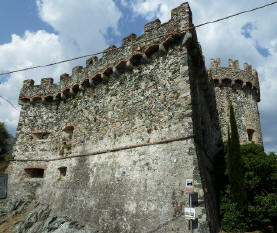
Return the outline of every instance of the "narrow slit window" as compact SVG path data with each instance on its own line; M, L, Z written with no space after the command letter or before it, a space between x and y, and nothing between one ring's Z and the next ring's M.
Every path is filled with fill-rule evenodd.
M252 129L247 129L248 141L251 142L253 140L253 136L255 131Z
M47 139L49 135L49 133L45 133L41 134L41 139Z
M35 139L36 138L38 140L44 140L48 139L48 138L50 134L49 132L35 132L37 133L33 133Z
M33 178L43 178L44 176L44 169L42 168L25 168L24 170L28 177Z

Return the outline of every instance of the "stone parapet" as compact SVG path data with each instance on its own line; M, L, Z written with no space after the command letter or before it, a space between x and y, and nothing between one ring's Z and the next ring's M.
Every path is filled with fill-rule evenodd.
M108 48L103 52L103 56L99 59L96 57L89 58L86 62L86 67L77 66L72 69L72 74L61 74L59 83L53 83L53 78L41 79L41 85L34 85L34 80L25 80L19 96L19 103L22 104L31 101L41 100L42 102L65 98L68 96L72 95L86 86L91 86L102 80L108 79L110 75L120 73L130 69L135 66L143 62L149 61L150 56L159 50L161 54L165 53L171 44L181 41L180 39L184 36L186 30L189 30L192 26L192 22L191 11L188 3L184 3L171 11L171 19L167 22L163 24L158 19L145 25L144 34L138 37L133 33L122 39L122 46L118 48L113 45Z
M232 59L228 59L228 61L229 67L221 67L221 61L218 57L216 60L214 59L209 60L211 61L210 65L211 67L208 71L209 77L210 77L215 81L213 82L221 84L224 82L229 82L231 86L232 85L238 84L242 85L243 88L249 87L249 88L254 90L257 92L258 100L259 103L260 99L260 89L258 75L257 71L251 68L253 67L247 63L243 63L243 70L240 69L238 60L233 61Z

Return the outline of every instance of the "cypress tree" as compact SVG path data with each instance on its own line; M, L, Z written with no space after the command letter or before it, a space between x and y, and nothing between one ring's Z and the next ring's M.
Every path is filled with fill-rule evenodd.
M243 168L243 162L241 157L240 148L239 136L234 111L232 104L230 104L230 133L228 128L228 132L227 153L227 155L226 153L227 159L226 164L227 170L227 174L228 176L232 194L233 197L235 202L237 202L239 207L241 211L245 211L247 207L247 197L245 187Z

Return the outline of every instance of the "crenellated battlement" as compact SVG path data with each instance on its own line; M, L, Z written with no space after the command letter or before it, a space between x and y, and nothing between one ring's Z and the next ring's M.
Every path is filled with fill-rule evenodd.
M159 52L162 54L166 53L171 45L181 41L181 38L185 35L184 31L189 29L192 25L191 11L188 3L184 3L171 11L171 19L167 22L163 24L157 19L145 25L144 34L138 37L134 34L131 34L122 39L122 46L118 48L113 45L109 47L103 52L103 55L99 60L98 57L90 57L86 62L86 67L77 66L72 69L72 74L61 74L59 83L53 83L53 78L47 78L41 79L41 85L34 85L34 80L25 80L19 96L20 104L30 101L37 100L54 100L68 96L75 93L76 91L81 90L86 86L91 86L95 84L95 80L106 79L111 75L120 73L131 69L135 66L145 62L149 62L152 54Z
M211 67L208 71L209 76L213 79L215 83L223 84L221 83L224 82L228 82L232 85L236 84L240 84L244 88L248 87L256 91L258 96L258 102L260 98L260 89L259 85L258 74L256 70L251 68L253 67L247 63L243 63L243 70L241 70L239 64L238 60L233 61L232 59L228 59L228 67L222 67L220 58L216 58L218 59L211 59L210 62L210 67Z

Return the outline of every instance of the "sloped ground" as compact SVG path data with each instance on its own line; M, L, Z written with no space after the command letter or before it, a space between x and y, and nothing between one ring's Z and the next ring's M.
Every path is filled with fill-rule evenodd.
M80 225L76 222L72 221L66 217L59 217L54 214L51 210L48 205L42 204L35 201L15 200L11 201L3 200L0 203L0 233L65 233L97 233L98 231L90 227Z

